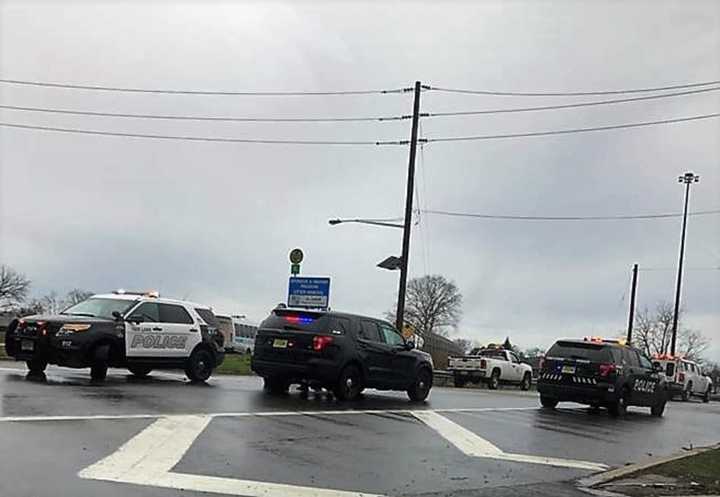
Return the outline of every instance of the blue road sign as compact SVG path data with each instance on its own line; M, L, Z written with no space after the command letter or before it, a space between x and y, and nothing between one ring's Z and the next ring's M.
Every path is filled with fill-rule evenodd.
M330 278L326 277L289 277L288 300L288 307L299 307L324 309L328 309L329 300Z

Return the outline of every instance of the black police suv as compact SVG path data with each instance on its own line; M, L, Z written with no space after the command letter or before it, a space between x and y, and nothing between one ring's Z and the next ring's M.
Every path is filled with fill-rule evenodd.
M415 349L393 326L382 320L356 315L334 312L320 312L287 308L276 308L260 325L256 337L251 366L253 371L264 378L266 390L275 393L286 392L291 383L301 383L325 388L333 392L338 400L351 400L357 398L366 387L384 390L405 390L412 401L423 401L429 395L433 379L433 364L430 355Z
M594 408L606 407L613 416L623 415L629 405L650 407L652 415L659 417L663 415L668 396L667 386L664 375L638 350L619 341L594 338L587 338L583 340L559 340L547 352L541 367L537 386L542 406L548 408L553 408L561 401L570 401L589 405Z

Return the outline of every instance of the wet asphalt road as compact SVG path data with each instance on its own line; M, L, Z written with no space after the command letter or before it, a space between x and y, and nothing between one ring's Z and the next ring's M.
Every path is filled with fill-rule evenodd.
M625 418L615 419L567 403L554 411L540 410L536 394L508 388L497 392L469 389L434 388L428 402L418 405L409 403L404 393L367 392L359 403L341 404L323 395L272 397L263 393L258 378L215 377L206 385L191 385L178 373L157 373L147 380L136 380L119 370L110 373L104 385L90 385L86 371L49 368L46 382L28 381L24 369L8 361L0 364L0 497L80 496L201 496L203 491L223 491L236 495L321 496L321 489L389 495L580 495L570 482L592 471L578 467L524 462L523 457L548 457L618 466L676 452L684 446L708 445L720 441L720 403L670 403L662 420L650 416L647 409L632 409ZM520 456L515 459L485 457L485 450ZM341 492L329 492L323 497L348 497ZM90 467L86 479L78 477L78 472Z

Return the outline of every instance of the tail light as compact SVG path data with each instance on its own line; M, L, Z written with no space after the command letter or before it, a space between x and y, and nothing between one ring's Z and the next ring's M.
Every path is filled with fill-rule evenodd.
M37 329L39 334L43 336L47 336L47 323L43 321L39 321L38 323L37 321Z
M18 330L23 330L27 327L27 323L26 321L21 319L22 320L19 320L17 327Z
M480 364L480 368L482 369L486 369L487 365L487 361L485 359L481 359Z
M678 379L680 383L684 383L685 379L685 374L682 372L681 371L678 375Z
M330 345L333 341L333 336L313 336L313 350L317 351L321 351Z
M599 368L600 376L603 377L609 376L611 374L616 372L616 368L615 364L600 364Z

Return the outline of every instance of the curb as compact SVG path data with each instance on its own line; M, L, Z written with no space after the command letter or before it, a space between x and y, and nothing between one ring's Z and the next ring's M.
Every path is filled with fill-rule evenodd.
M599 490L592 487L594 487L616 480L631 474L673 461L679 460L711 450L720 448L720 443L711 446L695 448L681 453L670 456L653 458L647 462L628 465L601 473L589 476L576 481L576 485L578 489L594 495L603 496L621 496L624 494L603 490Z

